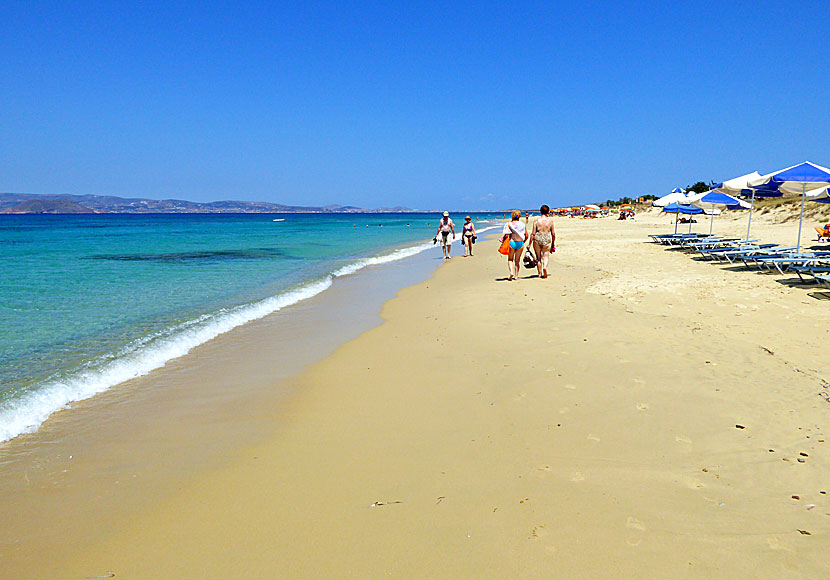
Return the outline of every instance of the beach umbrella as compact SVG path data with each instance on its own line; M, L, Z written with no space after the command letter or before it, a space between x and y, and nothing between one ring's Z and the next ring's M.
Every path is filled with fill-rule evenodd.
M685 197L685 193L674 192L667 195L657 199L653 201L651 205L655 207L664 207L672 203L682 202Z
M677 232L678 220L679 214L699 214L703 213L703 209L694 206L675 203L673 203L663 207L662 212L667 213L675 213L675 235ZM691 221L689 231L691 232Z
M758 179L749 181L749 187L766 186L771 190L778 190L784 193L802 193L796 253L800 251L804 207L807 196L816 197L820 195L822 190L830 185L830 169L810 162L806 162L763 176Z
M810 198L810 202L811 201L819 203L823 203L830 204L830 188L824 188L820 190L816 190L813 192L815 195Z
M749 188L749 184L750 180L755 181L762 177L756 170L751 173L716 184L712 189L712 191L720 192L734 196L739 195L751 197L749 209L749 215L746 239L750 239L751 222L754 209L754 200L757 190Z
M657 199L653 201L651 205L655 207L664 207L672 203L681 202L685 199L685 192L679 188L675 188L672 192L667 195Z
M710 235L712 232L716 205L725 207L729 209L748 209L751 205L730 195L721 192L713 191L708 191L691 197L690 200L694 205L701 207L705 204L711 206L710 219Z

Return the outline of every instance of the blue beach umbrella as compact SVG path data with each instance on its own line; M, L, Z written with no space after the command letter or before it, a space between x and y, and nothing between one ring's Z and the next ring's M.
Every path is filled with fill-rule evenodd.
M818 196L823 188L830 186L830 169L810 162L806 162L763 176L757 180L749 181L749 187L766 186L771 190L777 189L783 193L802 193L801 205L796 253L800 251L804 207L807 196L814 197Z
M690 201L699 207L704 204L708 204L711 206L710 217L710 235L712 232L716 205L723 206L728 209L747 209L751 206L749 204L725 193L714 191L710 191L693 196Z
M690 205L680 204L675 202L663 207L662 212L666 213L683 214L699 214L704 213L702 209ZM675 235L677 232L678 221L677 219L678 215L676 215L675 224ZM689 230L691 231L691 221Z

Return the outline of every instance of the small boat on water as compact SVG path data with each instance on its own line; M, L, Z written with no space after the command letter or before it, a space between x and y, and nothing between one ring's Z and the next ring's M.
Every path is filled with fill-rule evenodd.
M276 218L278 219L273 219L273 222L281 222L285 221L285 218Z

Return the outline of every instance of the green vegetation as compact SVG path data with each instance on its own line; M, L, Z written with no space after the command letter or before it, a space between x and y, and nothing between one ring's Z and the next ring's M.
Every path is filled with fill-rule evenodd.
M685 187L687 192L702 193L710 190L715 185L715 181L710 181L709 184L702 181L697 181L693 185Z

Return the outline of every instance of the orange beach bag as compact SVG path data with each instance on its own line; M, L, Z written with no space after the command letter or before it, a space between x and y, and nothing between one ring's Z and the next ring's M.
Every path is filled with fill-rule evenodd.
M507 255L509 254L510 246L510 236L506 236L502 243L501 244L498 250L500 254Z

